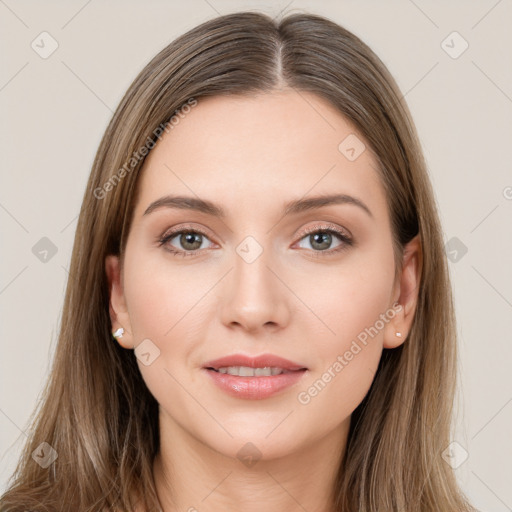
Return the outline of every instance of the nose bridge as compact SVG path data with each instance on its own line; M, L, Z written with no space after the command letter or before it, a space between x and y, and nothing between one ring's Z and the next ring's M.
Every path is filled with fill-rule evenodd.
M222 310L222 320L226 325L236 323L249 330L254 330L267 325L282 326L288 321L289 311L286 290L274 274L274 267L278 266L269 247L265 247L253 237L247 237L237 246L233 259L233 270L226 284L228 288Z

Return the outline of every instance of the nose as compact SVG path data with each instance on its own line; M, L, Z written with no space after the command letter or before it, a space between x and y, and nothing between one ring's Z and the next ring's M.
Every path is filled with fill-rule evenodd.
M230 328L236 327L251 332L264 331L268 330L274 331L284 328L290 321L290 292L283 283L285 280L268 260L265 251L256 260L249 263L237 254L234 258L234 268L224 280L224 287L222 291L221 316L222 323Z

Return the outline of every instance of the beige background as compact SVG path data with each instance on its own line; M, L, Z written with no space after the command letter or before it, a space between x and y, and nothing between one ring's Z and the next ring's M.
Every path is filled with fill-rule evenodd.
M482 511L512 511L512 380L510 371L512 351L512 170L510 152L512 140L512 2L505 0L435 2L415 0L387 1L253 1L191 0L184 2L87 1L47 2L0 0L0 31L3 49L0 66L2 185L0 192L0 219L2 234L0 289L2 351L0 361L0 491L4 489L27 433L27 422L46 378L55 344L76 221L84 188L97 146L115 107L134 77L150 58L179 34L208 19L237 10L256 9L273 14L301 10L323 14L357 34L376 51L398 81L415 119L428 163L449 248L460 335L460 369L452 464L460 464L455 471L465 492ZM58 251L44 263L31 250L44 237L48 237ZM50 36L37 37L45 30L59 45L54 53L44 59L31 47L51 49ZM464 40L470 45L459 57L452 58L464 48Z

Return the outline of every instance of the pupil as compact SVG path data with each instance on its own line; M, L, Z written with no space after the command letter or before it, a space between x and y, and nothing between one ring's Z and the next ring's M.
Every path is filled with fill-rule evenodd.
M200 240L201 235L197 233L186 233L188 234L183 234L181 237L181 242L184 247L190 250L194 250L199 248L201 245L201 238ZM191 247L187 247L187 244L195 245L197 246ZM198 237L199 241L195 238Z
M314 248L317 243L323 247L318 247L316 248L325 249L330 245L331 234L327 233L317 233L313 235L312 234L313 240L312 245Z

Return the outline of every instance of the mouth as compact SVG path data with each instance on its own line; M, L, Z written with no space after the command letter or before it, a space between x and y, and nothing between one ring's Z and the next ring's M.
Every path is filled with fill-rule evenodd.
M307 366L273 355L267 354L255 357L238 354L211 361L204 365L203 369L211 379L215 385L228 394L237 398L248 399L264 399L280 392L298 383L308 371Z
M256 367L256 368L245 366L229 366L227 367L221 367L217 368L209 367L207 369L218 373L232 375L240 377L267 377L296 372L304 371L307 368L303 368L295 370L290 370L278 367Z
M226 374L242 376L264 376L277 375L289 372L308 369L305 365L295 362L289 360L273 354L264 354L257 356L250 356L243 354L234 354L210 361L205 364L204 368Z

